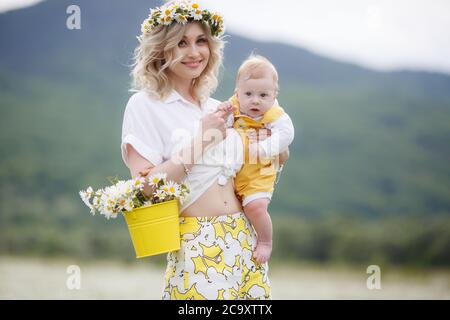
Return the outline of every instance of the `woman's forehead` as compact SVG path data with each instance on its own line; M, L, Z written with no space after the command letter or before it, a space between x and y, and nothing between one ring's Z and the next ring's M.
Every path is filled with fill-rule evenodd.
M196 38L200 36L205 35L205 33L202 27L197 23L188 23L184 32L183 37L190 38Z

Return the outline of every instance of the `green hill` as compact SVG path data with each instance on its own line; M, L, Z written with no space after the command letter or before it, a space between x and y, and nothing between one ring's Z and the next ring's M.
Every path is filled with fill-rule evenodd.
M232 92L234 75L238 65L253 50L270 58L278 68L281 80L280 102L294 121L296 137L291 148L291 157L277 187L270 209L282 237L287 234L298 240L292 248L286 238L278 240L280 256L288 252L295 258L334 260L339 254L354 262L382 255L386 261L396 261L395 257L402 256L398 263L415 263L450 264L447 249L450 245L449 224L450 202L450 75L425 72L377 72L316 55L303 49L278 43L261 43L231 34L227 39L222 81L214 97L225 100ZM129 63L141 23L153 1L75 1L81 8L82 30L66 29L66 7L74 2L52 0L24 9L0 14L0 122L0 179L1 183L0 252L20 254L70 254L103 256L124 256L132 250L122 221L105 223L100 217L92 218L78 197L78 190L87 186L100 187L107 183L106 176L117 175L125 179L130 176L120 157L120 134L123 111L129 96ZM403 232L377 230L389 222L400 228L408 228ZM340 227L346 219L355 220L352 228ZM369 258L363 245L376 249ZM362 244L359 251L350 245L357 242ZM424 253L415 258L413 250Z

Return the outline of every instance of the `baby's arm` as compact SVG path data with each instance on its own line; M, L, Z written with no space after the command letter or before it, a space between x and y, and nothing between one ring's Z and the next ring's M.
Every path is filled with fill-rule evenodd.
M264 140L260 140L254 148L257 146L257 150L252 151L257 152L261 158L272 157L278 155L283 152L287 150L289 145L291 144L294 138L294 129L292 121L288 115L285 114L277 120L271 123L271 135Z

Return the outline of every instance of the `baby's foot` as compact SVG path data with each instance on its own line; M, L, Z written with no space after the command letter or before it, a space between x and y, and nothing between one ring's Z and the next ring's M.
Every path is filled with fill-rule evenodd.
M272 242L258 242L255 250L253 256L255 259L257 263L262 264L268 261L270 257L272 249Z

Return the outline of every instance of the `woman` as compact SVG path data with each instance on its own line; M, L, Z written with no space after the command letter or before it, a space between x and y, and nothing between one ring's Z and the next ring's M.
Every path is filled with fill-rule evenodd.
M140 90L130 98L125 111L122 133L122 156L133 178L139 175L166 173L168 178L177 182L187 182L191 190L191 199L181 207L180 221L181 249L168 254L163 299L270 299L270 287L267 264L259 265L251 258L256 242L256 234L244 215L242 207L234 192L232 177L240 167L237 159L242 156L242 146L238 144L239 138L233 129L226 130L225 120L234 110L230 105L222 104L209 97L217 85L217 74L222 61L223 42L220 37L223 30L222 21L219 15L200 9L196 3L173 3L153 10L143 24L140 43L135 52L135 61L132 73L135 89ZM215 151L219 146L225 148L227 156L234 152L231 158L219 160Z

